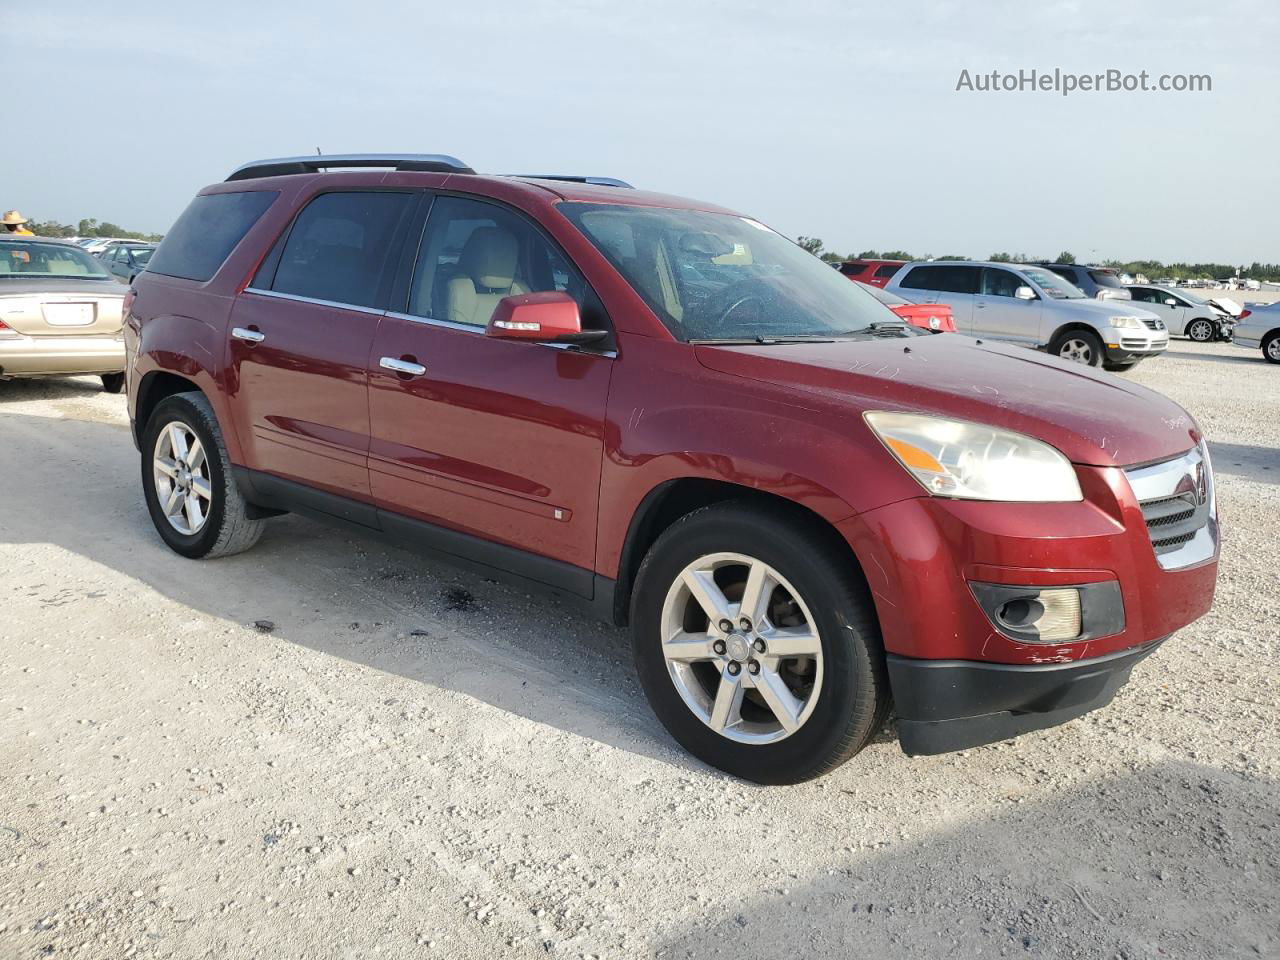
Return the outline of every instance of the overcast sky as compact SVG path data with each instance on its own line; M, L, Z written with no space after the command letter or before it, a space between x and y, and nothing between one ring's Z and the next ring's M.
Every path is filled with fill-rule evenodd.
M448 152L482 171L556 171L620 176L642 187L707 199L751 214L789 235L813 235L840 252L901 247L917 253L987 255L996 250L1050 256L1065 248L1080 257L1280 262L1276 172L1280 155L1280 6L1271 1L1049 3L833 2L524 0L458 3L331 0L145 4L0 2L0 39L5 60L4 146L0 150L0 207L66 223L91 216L133 229L164 231L196 190L250 159L315 152ZM1210 93L956 93L960 73L1056 68L1083 74L1106 69L1212 75Z

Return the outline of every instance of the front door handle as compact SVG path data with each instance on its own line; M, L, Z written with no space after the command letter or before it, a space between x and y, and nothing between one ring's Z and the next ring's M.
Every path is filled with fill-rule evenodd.
M257 344L265 340L265 335L257 330L237 327L232 329L232 336L236 339L249 343Z
M415 362L389 357L382 357L378 363L381 368L405 375L412 376L420 376L426 374L426 366Z

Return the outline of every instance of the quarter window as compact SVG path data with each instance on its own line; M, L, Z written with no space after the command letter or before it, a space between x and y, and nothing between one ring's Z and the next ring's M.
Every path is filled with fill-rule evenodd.
M174 224L157 250L149 267L150 272L203 282L208 280L218 271L237 244L279 195L276 191L248 191L197 196Z
M600 326L590 322L586 284L560 253L527 220L501 206L467 198L447 196L436 199L429 215L411 287L408 313L478 327L486 327L499 301L510 295L561 290L574 298L583 312L583 327Z
M410 194L385 192L324 193L312 200L296 219L284 245L271 289L280 293L364 307L377 307L382 282L387 273L389 256L398 227L409 206Z

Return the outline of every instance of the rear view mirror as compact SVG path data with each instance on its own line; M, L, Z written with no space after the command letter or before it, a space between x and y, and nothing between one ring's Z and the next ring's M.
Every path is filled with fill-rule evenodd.
M486 336L540 342L587 343L607 337L606 331L583 331L577 302L566 293L559 291L548 291L534 293L510 295L499 301L485 331Z
M1015 291L1014 296L1018 299L1030 301L1037 298L1033 289L1029 286L1024 285L1018 287Z

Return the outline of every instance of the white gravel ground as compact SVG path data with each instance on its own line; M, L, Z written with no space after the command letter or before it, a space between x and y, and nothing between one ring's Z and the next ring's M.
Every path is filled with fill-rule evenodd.
M674 747L649 712L633 679L624 635L540 599L291 517L276 522L253 553L207 564L184 561L160 545L140 504L137 456L126 434L123 398L101 395L90 380L0 383L0 959L95 958L650 957L1280 957L1280 677L1280 370L1237 348L1176 341L1169 354L1129 375L1171 395L1198 417L1213 442L1226 540L1216 607L1146 663L1111 707L1057 729L960 754L913 760L902 755L889 731L831 777L794 788L757 788L704 768Z

